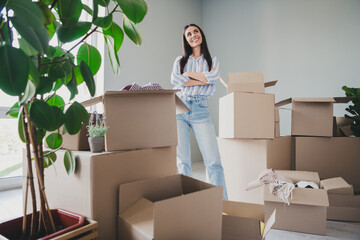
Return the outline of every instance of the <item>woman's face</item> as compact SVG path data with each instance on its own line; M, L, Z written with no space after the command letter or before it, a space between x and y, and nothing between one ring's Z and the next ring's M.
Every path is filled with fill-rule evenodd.
M199 29L197 27L193 26L189 26L186 30L184 34L185 34L185 37L189 45L193 48L201 45L202 43L202 36Z

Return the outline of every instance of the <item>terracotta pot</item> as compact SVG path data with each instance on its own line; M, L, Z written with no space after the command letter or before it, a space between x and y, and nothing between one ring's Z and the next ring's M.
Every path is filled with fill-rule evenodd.
M61 209L50 209L56 227L60 225L63 226L63 229L44 237L38 239L42 240L47 240L63 234L67 232L71 231L84 225L85 223L85 217L81 215L77 214ZM19 217L2 223L0 223L0 235L7 238L11 238L12 234L20 233L21 237L23 217ZM27 229L31 228L30 227L31 218L32 214L27 214Z
M88 139L90 147L90 151L95 153L104 151L105 145L104 136L99 136L101 137L89 137Z

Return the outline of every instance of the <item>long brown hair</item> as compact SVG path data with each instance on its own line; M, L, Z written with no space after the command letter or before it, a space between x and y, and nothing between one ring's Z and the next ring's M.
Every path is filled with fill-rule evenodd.
M182 42L183 54L182 58L180 60L180 69L181 75L184 71L184 68L186 63L187 63L189 57L192 53L192 48L188 43L185 36L185 32L187 28L191 26L196 27L198 28L202 36L201 52L204 56L204 57L208 64L209 71L210 71L212 64L212 59L209 51L207 45L206 38L201 28L195 24L189 24L184 27Z

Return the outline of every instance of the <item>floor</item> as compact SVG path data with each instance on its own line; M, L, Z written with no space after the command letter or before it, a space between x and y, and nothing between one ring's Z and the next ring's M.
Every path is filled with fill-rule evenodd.
M331 221L327 221L327 235L323 236L299 233L279 230L272 229L269 233L266 238L268 240L312 240L353 240L360 240L360 223L349 222ZM22 209L18 206L22 206L22 189L14 189L12 190L0 191L0 222L12 218L22 215ZM201 180L205 181L206 175L204 166L201 162L193 163L193 177Z

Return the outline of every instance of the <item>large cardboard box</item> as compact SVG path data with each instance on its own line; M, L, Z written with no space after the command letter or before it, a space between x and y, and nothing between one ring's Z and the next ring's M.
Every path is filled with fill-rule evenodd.
M275 211L273 213L267 221L267 223L265 226L264 211L264 205L246 203L230 201L223 201L223 210L222 235L222 240L261 240L265 238L267 234L272 227L276 220Z
M333 98L329 98L291 98L283 100L275 104L276 107L280 107L292 103L291 124L291 135L296 136L314 136L333 137L333 103L347 103L350 99L346 97L339 97Z
M68 176L63 165L62 161L65 150L60 150L56 153L58 159L53 166L45 170L45 186L48 200L51 208L61 208L78 213L95 220L99 223L98 229L99 235L98 239L117 239L117 219L119 195L118 193L119 185L124 183L156 177L176 174L176 147L165 147L159 148L117 152L92 153L83 151L73 151L77 164L77 170L74 175Z
M105 136L105 147L106 151L111 151L135 149L171 146L177 146L177 140L176 113L188 111L186 106L176 95L177 90L145 90L143 91L107 91L102 96L93 98L82 103L86 107L102 102L104 106L104 112L106 116L106 123L109 129Z
M318 172L321 179L324 179L336 177L341 177L350 184L355 185L360 185L360 173L359 175L360 163L359 159L360 153L360 138L350 137L336 137L332 138L310 137L295 137L295 169L298 170Z
M277 229L323 235L326 235L326 220L327 208L329 205L327 191L323 189L299 188L295 188L292 193L292 197L289 198L290 205L288 205L279 198L271 194L267 188L264 190L265 210L265 219L268 219L274 210L276 209L276 221L272 228ZM276 170L277 173L293 180L295 183L301 180L314 182L319 185L320 181L318 174L313 172Z
M335 117L334 115L333 120L333 137L341 137L354 135L353 134L351 130L351 125L353 122L353 120L345 117Z
M265 93L265 87L267 87L274 86L277 82L277 80L276 80L269 82L264 83L264 73L262 72L238 72L236 73L228 73L227 82L227 94L231 93L232 92L242 92L261 93Z
M164 177L134 182L120 185L119 192L119 214L118 227L119 239L123 240L132 239L166 240L171 239L183 239L216 240L221 239L222 215L222 187L218 187L183 175L175 175Z
M274 137L275 122L274 105L274 94L249 93L233 92L219 99L219 137L224 138L245 138L268 139L273 139Z
M355 221L360 222L360 195L354 195L354 191L353 187L346 182L342 177L338 177L336 178L326 179L321 181L321 188L327 190L329 199L329 207L327 211L327 219L332 220L351 221Z
M220 153L226 181L229 200L236 201L260 204L263 204L263 187L246 192L247 184L256 179L261 172L269 168L277 169L290 170L291 168L291 160L292 156L291 149L291 136L284 136L270 140L260 140L238 139L226 139L218 138L219 149Z

